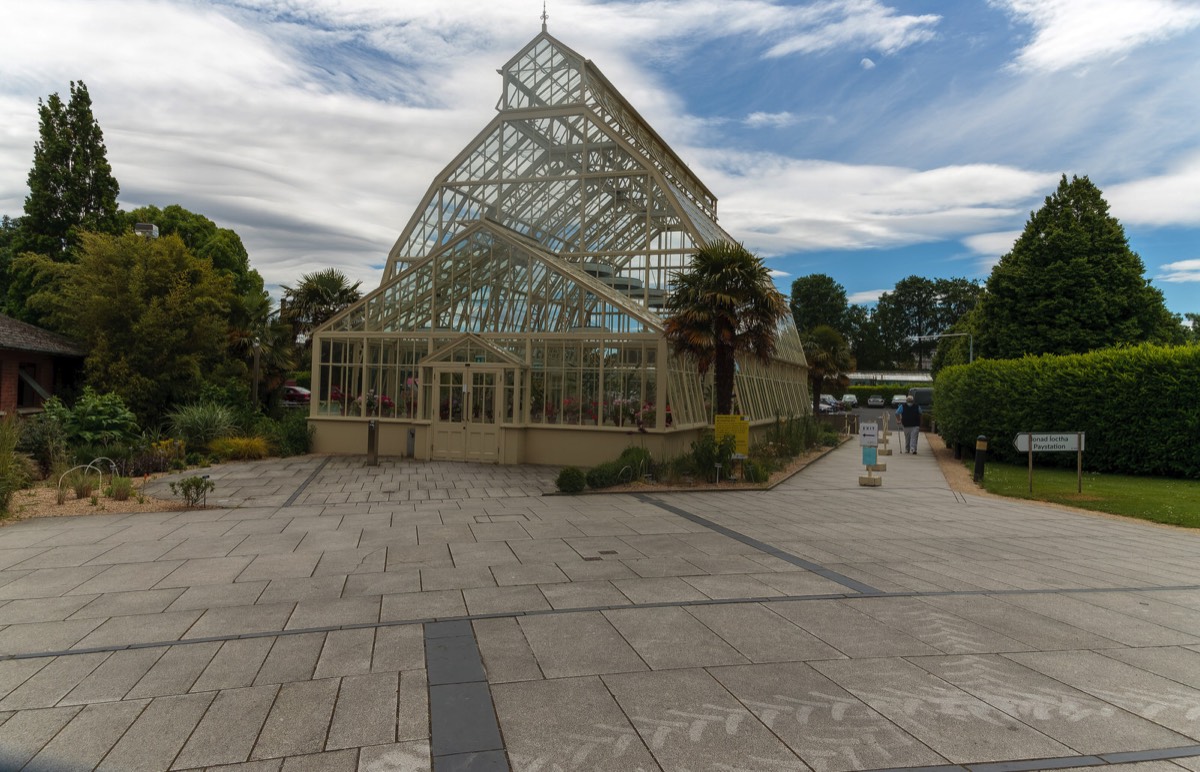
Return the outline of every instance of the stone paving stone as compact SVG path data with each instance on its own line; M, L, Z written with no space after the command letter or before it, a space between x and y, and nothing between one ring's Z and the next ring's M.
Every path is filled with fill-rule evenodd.
M96 703L120 700L139 682L167 650L164 646L154 648L136 649L114 652L64 697L57 703L61 705Z
M358 772L385 772L405 770L423 770L432 768L432 762L428 740L415 741L365 747L360 750Z
M558 568L572 581L577 582L587 581L629 579L636 579L637 575L622 562L609 560L589 561L576 560L558 564Z
M271 650L254 680L254 685L305 681L311 678L317 661L324 644L325 633L308 633L296 635L279 636L275 638Z
M603 680L659 764L665 768L718 769L724 765L731 769L796 769L801 768L799 758L704 670L680 670L639 674L617 674L604 676Z
M877 657L937 654L937 649L838 600L771 602L768 607L824 641L849 657Z
M419 592L421 588L421 575L418 569L398 570L386 572L372 572L347 575L342 597L365 595L386 595L400 593Z
M584 768L598 772L625 772L638 769L657 769L658 765L622 710L599 678L593 676L558 680L493 685L492 691L497 713L513 768L519 770Z
M302 533L255 533L248 536L229 553L229 557L240 556L250 556L291 553L304 537ZM277 524L282 529L283 523Z
M101 573L71 589L68 594L92 594L125 592L151 589L165 577L183 565L182 561L163 560L154 562L120 564L107 566Z
M11 625L0 631L0 652L9 653L35 653L66 650L89 634L104 623L105 619L82 619L56 622L43 622Z
M0 585L0 600L59 597L77 586L106 570L109 566L81 566L67 569L42 569L31 571L11 582Z
M72 646L73 649L160 642L177 640L200 618L201 612L197 610L174 612L164 612L156 614L140 614L110 618Z
M847 588L837 582L807 571L776 572L748 574L749 578L753 578L786 595L797 596L833 594L841 594L846 592Z
M161 770L167 768L213 699L214 694L199 694L161 697L152 701L99 765L97 770Z
M537 586L520 585L508 587L488 587L469 589L462 591L470 614L484 614L541 610L547 610L551 608L545 597Z
M323 753L288 757L283 760L282 772L354 772L358 767L358 749L342 750Z
M398 694L396 737L397 741L416 740L428 740L430 736L430 723L428 697L428 683L425 671L421 670L401 672Z
M106 544L82 544L79 545L52 547L30 557L23 561L12 564L8 567L19 570L49 568L73 567L82 565L112 549L114 545Z
M273 639L264 637L225 641L191 688L191 692L220 690L251 686L274 643Z
M518 621L545 677L552 678L619 672L643 671L648 669L642 659L600 612L580 612L572 614L521 617Z
M371 665L371 672L383 672L421 669L425 667L424 646L424 636L420 625L395 625L376 628Z
M492 566L491 571L498 586L531 585L565 582L569 581L568 577L555 565L551 563L523 563L514 565L505 564Z
M339 530L335 531L309 531L304 537L296 548L295 552L305 552L314 551L323 552L327 550L334 551L355 551L359 546L361 533L357 531ZM289 532L285 528L285 533Z
M685 611L697 619L752 662L787 662L840 658L845 655L771 610L770 606L759 604L732 604L688 607Z
M224 690L219 692L172 764L172 770L236 763L246 761L279 691L275 684L256 687Z
M300 629L380 622L380 598L376 596L357 596L342 599L302 601L296 604L296 608L284 629Z
M1078 597L1084 602L1169 628L1194 635L1200 635L1200 615L1193 609L1159 600L1151 593L1118 593L1096 592Z
M0 703L0 710L23 710L50 707L56 704L111 655L107 653L94 653L60 657L56 658L7 695Z
M747 574L725 574L706 576L685 576L680 579L713 599L763 598L781 596L783 593Z
M466 614L466 607L461 590L444 590L440 591L391 594L382 596L381 622L462 616Z
M287 683L282 686L251 754L251 759L258 759L317 753L323 750L339 684L339 678L293 683Z
M955 763L982 762L1029 758L1045 758L1072 755L1072 750L965 692L948 684L905 661L896 659L832 660L810 663L814 668L939 754ZM964 721L963 716L970 716L972 720Z
M328 633L314 672L314 678L318 679L323 678L364 674L371 672L372 652L374 644L375 630L368 628L332 631Z
M64 596L59 598L15 600L0 603L0 625L5 625L57 621L63 621L98 596Z
M272 580L257 600L258 604L289 602L331 600L340 598L347 579L346 575L326 575L320 576Z
M180 587L187 588L192 586L213 584L226 585L234 581L254 558L250 556L232 556L219 558L198 558L188 560L160 581L155 587Z
M490 692L485 682L431 684L429 690L429 707L431 718L431 750L436 760L437 756L495 750L502 750L504 746L496 720Z
M1072 652L1037 652L1008 654L1007 658L1122 709L1194 739L1200 739L1200 691L1093 652L1076 651Z
M0 570L5 570L30 558L46 552L48 548L27 547L15 549L0 548Z
M850 606L914 637L947 654L987 653L1028 650L1028 645L983 626L916 599L904 598L894 598L885 603L872 603L870 599L852 599L844 602Z
M267 585L267 580L253 582L242 582L225 585L204 585L188 588L169 607L170 611L194 609L210 609L220 607L253 605Z
M660 578L637 578L613 580L612 584L635 604L681 602L707 599L706 595L677 577L662 577ZM621 565L607 563L605 565Z
M9 660L0 661L0 698L4 697L46 666L53 662L56 658L30 658L32 659Z
M295 604L288 602L283 603L263 604L215 608L207 610L185 634L183 638L201 638L237 635L260 632L272 632L281 630L293 613Z
M604 581L594 582L575 582L560 584L538 584L539 588L553 608L560 609L629 605L631 601L610 582Z
M607 611L601 613L645 662L654 670L747 663L747 659L732 646L682 608L654 608Z
M387 552L386 548L361 548L349 550L325 551L314 572L314 576L356 574L381 572L385 570Z
M509 547L523 564L550 564L577 561L581 559L578 553L561 538L547 539L521 540L509 542Z
M1180 647L1156 647L1154 648L1130 649L1126 648L1106 650L1099 652L1105 656L1200 690L1200 652Z
M446 525L429 523L429 524L417 524L417 531L418 543L423 545L432 544L444 544L476 541L469 526L465 524Z
M486 566L464 568L420 568L422 591L429 591L485 587L495 587L497 583L492 574L491 570Z
M543 676L533 652L515 618L498 618L494 619L474 620L473 625L477 642L484 664L488 682L492 684L529 680L541 680Z
M180 588L121 592L110 592L97 596L89 596L95 599L72 615L71 619L104 618L142 614L157 614L167 609L184 591Z
M518 559L509 546L503 541L486 541L479 543L449 544L455 566L459 568L489 566L510 563L517 563Z
M26 710L16 713L0 727L0 770L19 770L76 715L83 708L76 706L39 710Z
M1099 649L1121 647L1116 641L1049 618L1037 613L991 597L970 596L966 597L938 597L922 598L923 602L995 630L1032 648L1049 649Z
M220 647L221 643L200 643L194 644L171 646L125 696L129 699L185 694L207 666Z
M1192 644L1200 642L1197 636L1158 625L1088 603L1071 596L1056 594L1041 594L1037 595L1005 595L1000 600L1036 612L1057 621L1077 627L1128 646L1137 647Z
M810 767L817 772L841 772L845 770L921 767L945 764L946 760L803 662L711 668L708 672Z
M93 770L140 715L151 700L134 701L103 703L84 707L23 769L28 772L62 772L66 770Z
M331 750L395 742L396 722L400 673L393 672L343 677L338 695L326 745L326 750Z
M991 705L1078 752L1091 755L1124 751L1131 748L1176 747L1191 744L1190 739L1145 720L997 655L971 655L952 657L923 657L912 660L917 666Z
M657 578L679 576L693 576L707 573L693 564L681 558L645 558L647 559L627 560L621 562L640 577L647 578Z
M225 557L246 537L239 534L233 536L199 537L185 539L176 547L162 555L158 560L164 560Z

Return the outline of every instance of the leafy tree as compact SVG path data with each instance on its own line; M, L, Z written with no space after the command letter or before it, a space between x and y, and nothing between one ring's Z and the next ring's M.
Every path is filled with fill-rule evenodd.
M813 406L814 415L819 411L820 396L828 382L843 386L849 383L845 375L854 369L855 363L846 340L839 332L829 325L820 325L801 334L812 386Z
M56 320L50 315L58 303L57 295L63 283L72 270L72 264L54 261L50 256L27 251L16 256L11 262L6 273L4 294L0 299L5 314L28 323L57 330Z
M71 81L69 101L65 106L58 94L51 94L44 103L39 99L40 139L35 143L33 165L28 175L29 195L26 199L17 252L30 251L48 255L58 260L69 260L71 248L79 242L80 234L85 231L117 233L120 228L117 205L119 186L108 163L102 131L92 112L92 103L86 85L81 81Z
M300 282L293 287L282 285L281 317L291 323L295 338L302 336L310 338L312 331L361 298L360 282L351 283L346 275L340 270L331 268L303 275Z
M170 406L195 399L206 382L217 382L231 375L226 358L229 308L234 298L231 278L215 270L209 261L194 257L177 235L150 240L130 234L118 237L99 234L83 234L78 259L58 289L36 293L34 300L50 309L57 328L84 342L90 352L84 365L88 384L100 392L116 393L145 423L159 419Z
M874 310L861 305L853 305L848 307L846 315L846 338L857 367L863 370L880 370L895 367L895 362Z
M1184 334L1185 340L1191 343L1195 343L1200 342L1200 314L1194 313L1185 313L1183 316L1185 320L1184 327Z
M263 292L264 286L261 276L250 267L249 255L237 233L231 229L218 227L213 221L203 215L192 212L177 204L160 209L154 206L146 206L122 214L125 230L131 229L136 223L152 223L158 227L160 236L177 235L182 239L185 245L195 256L210 260L215 268L230 275L234 280L234 289L240 295L252 295Z
M814 274L800 277L793 281L791 289L790 308L797 328L801 333L822 325L827 325L839 331L844 331L847 311L847 297L845 288L828 275L822 274Z
M893 291L882 295L876 310L876 316L891 359L897 363L924 369L930 353L940 344L934 336L948 331L966 313L976 306L980 293L978 285L964 278L940 279L932 280L914 275L897 282Z
M1086 177L1063 177L1055 193L1047 197L1042 208L1032 213L1020 238L992 271L981 304L978 345L982 354L995 358L1016 358L1024 355L1080 353L1111 346L1141 342L1173 342L1179 340L1181 328L1176 318L1166 310L1162 294L1143 277L1144 266L1139 256L1130 249L1122 226L1111 214L1100 190Z
M732 409L737 354L748 354L766 362L774 355L779 322L789 314L787 300L775 287L768 271L760 259L742 245L723 241L713 241L700 247L688 268L674 275L675 286L668 302L668 317L665 323L665 334L674 352L694 358L702 375L712 368L714 373L716 408L717 414L729 414Z

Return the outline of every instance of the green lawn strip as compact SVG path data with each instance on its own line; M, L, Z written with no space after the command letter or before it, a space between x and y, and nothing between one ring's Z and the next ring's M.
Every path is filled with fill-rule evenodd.
M1029 494L1028 467L993 462L987 465L983 486L989 492L1007 497L1052 502L1080 508L1188 527L1200 527L1200 481L1194 480L1157 477L1142 477L1112 474L1083 473L1082 493L1077 493L1077 476L1075 470L1035 467L1033 474L1033 496Z

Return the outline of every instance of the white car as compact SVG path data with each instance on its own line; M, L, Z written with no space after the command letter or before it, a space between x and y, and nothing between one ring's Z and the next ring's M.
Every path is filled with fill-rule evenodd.
M892 398L892 406L895 407L905 404L908 397L908 394L895 394Z
M882 407L886 404L883 396L879 395L873 395L868 398L867 403L868 407Z
M844 394L842 397L841 402L846 409L856 408L858 405L858 400L856 394Z

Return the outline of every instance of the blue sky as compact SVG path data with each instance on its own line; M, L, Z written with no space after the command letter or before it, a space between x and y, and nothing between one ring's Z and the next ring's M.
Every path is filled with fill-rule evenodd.
M718 197L721 225L766 258L785 292L795 276L829 273L859 302L870 302L907 275L984 279L1062 174L1086 174L1100 187L1173 312L1200 311L1200 0L669 0L618 2L548 0L549 31L595 63ZM273 288L332 264L374 288L386 255L433 178L493 116L501 82L495 70L540 30L541 0L37 0L7 6L0 32L0 213L20 215L37 131L36 101L80 78L88 84L126 207L178 203L240 233L254 264Z

